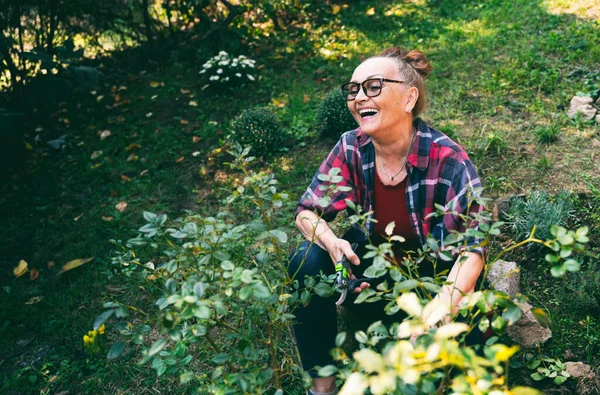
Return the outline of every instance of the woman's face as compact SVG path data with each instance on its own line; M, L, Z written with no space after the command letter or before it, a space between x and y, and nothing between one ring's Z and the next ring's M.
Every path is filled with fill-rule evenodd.
M348 108L363 132L370 136L379 135L384 135L400 125L412 122L412 110L418 96L418 90L403 83L384 82L380 94L374 97L367 97L361 87L355 99L347 102ZM388 58L371 58L364 62L355 69L351 81L359 84L368 79L382 77L388 79L400 81L404 80L399 71L395 60Z

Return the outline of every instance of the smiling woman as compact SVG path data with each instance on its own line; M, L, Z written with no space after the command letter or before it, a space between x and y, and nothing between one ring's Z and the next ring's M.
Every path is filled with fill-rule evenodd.
M296 213L296 225L307 240L291 255L289 268L290 276L295 274L302 288L305 275L332 274L344 266L336 264L347 258L353 265L349 278L356 279L353 293L358 293L392 278L387 274L369 279L360 279L371 261L364 257L367 243L380 244L391 236L404 241L393 246L396 262L425 245L427 238L431 236L440 241L452 231L465 231L467 225L460 219L460 215L481 212L482 206L468 203L470 191L481 186L475 167L463 149L444 134L430 127L418 117L425 106L424 80L433 69L424 54L418 51L405 51L394 47L366 60L355 69L350 82L342 85L341 90L349 110L359 127L343 135L323 163L299 202ZM296 310L295 333L304 368L313 376L312 394L337 393L334 377L318 377L315 367L333 363L328 351L334 347L336 332L335 299L314 297L309 304ZM419 276L431 276L448 269L447 283L436 298L455 309L464 294L472 292L483 267L481 241L472 236L466 246L470 252L452 251L454 258L446 267L419 264ZM338 213L358 204L373 216L367 224L366 233L357 225L338 238L328 226ZM359 309L361 305L347 306L357 310L355 315L366 326L379 319L386 322L403 320L399 315L385 316L382 306L370 303L367 309ZM326 192L331 178L325 176L334 168L339 168L340 181L336 192L327 195L332 203L323 208L319 203ZM451 214L432 218L429 214L435 211L436 205L455 208ZM356 243L354 250L350 243Z

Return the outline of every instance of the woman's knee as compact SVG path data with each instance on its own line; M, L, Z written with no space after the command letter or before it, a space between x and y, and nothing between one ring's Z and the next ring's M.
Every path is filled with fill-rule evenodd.
M326 273L333 272L333 264L327 266L327 262L331 263L331 259L326 251L314 243L305 241L297 248L290 255L288 267L288 274L303 283L304 275L313 276L317 275L322 271Z

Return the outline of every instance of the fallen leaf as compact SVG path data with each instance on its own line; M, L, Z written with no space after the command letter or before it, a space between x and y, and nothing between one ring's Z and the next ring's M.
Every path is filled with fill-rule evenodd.
M152 97L151 95L151 100L155 100L158 96L159 95L153 95Z
M199 104L195 101L190 101L189 104L189 106L192 106L197 107L198 105Z
M91 257L93 258L78 259L72 260L63 265L61 271L60 271L56 274L59 275L67 271L69 271L78 267L93 260L95 258Z
M55 262L51 261L49 261L47 265L47 267L51 269L52 268L55 266Z
M276 107L282 108L286 106L286 103L276 99L272 99L272 101L273 105L278 106Z
M17 266L13 270L13 272L16 278L17 278L23 275L27 270L28 264L25 260L21 260Z
M103 154L103 151L101 150L97 150L99 151L94 151L91 156L92 161L93 160L97 158Z
M155 275L151 274L147 276L147 280L154 281L156 281L157 277Z
M125 182L130 181L131 181L131 178L125 175L121 174L120 176L121 180Z
M192 139L193 143L198 143L200 141L200 137L196 136L193 136Z
M153 113L152 115L152 112L150 112L144 115L148 118L152 117Z
M110 136L111 134L112 133L108 130L105 130L100 133L100 139L103 140Z
M97 96L96 100L98 101L96 102L99 102L105 97L102 95L98 95L100 96Z
M124 116L120 115L116 118L115 122L116 121L118 123L122 123L126 120Z
M181 94L184 94L185 95L190 93L192 91L184 89L182 89L184 88L180 89Z
M40 273L38 269L31 269L30 274L30 279L31 281L35 281L39 276Z
M124 288L112 286L111 285L107 285L105 288L109 291L111 292L120 293L124 292L125 290Z
M115 97L115 102L119 102L121 99L121 95L119 94L118 93Z
M120 87L119 85L118 91L127 90L127 87L122 85Z
M196 151L192 153L192 156L196 157L197 156L201 153L198 151Z
M130 151L134 149L138 149L142 147L139 144L133 143L131 144L130 145L126 147L126 151Z
M155 81L151 81L149 85L151 86L149 87L155 88L161 85L160 84L160 83Z
M115 93L117 88L116 86L112 86L111 89L111 93Z
M181 158L178 158L176 162L179 163L183 162L185 158L183 157L179 157Z
M142 176L148 173L148 170L147 169L143 170L140 174L140 176Z
M128 162L133 161L137 159L137 155L136 157L135 153L132 153L128 156L127 161Z
M115 205L115 208L120 212L124 212L128 205L126 202L122 201Z
M74 218L75 223L76 222L80 220L78 219L81 219L84 214L83 213L78 216Z
M370 16L375 14L375 10L373 7L371 8L366 11L366 15L369 15Z
M109 222L113 220L113 217L111 216L102 216L102 219L105 221Z
M307 94L304 94L303 98L303 102L304 104L308 103L311 99L311 96Z
M92 169L102 166L102 163L98 163L93 165L90 167Z
M183 125L186 125L190 122L184 119L181 119L180 123Z

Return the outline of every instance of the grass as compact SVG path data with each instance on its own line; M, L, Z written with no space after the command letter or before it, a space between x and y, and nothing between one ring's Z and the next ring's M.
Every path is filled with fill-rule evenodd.
M164 212L173 216L185 209L205 212L220 198L220 191L234 181L222 165L225 157L218 153L233 118L245 108L262 105L274 107L287 130L285 149L263 163L293 196L299 196L333 143L317 139L316 110L325 94L346 80L363 58L393 44L423 50L436 67L427 85L430 105L423 117L435 127L440 127L465 146L489 186L489 196L537 190L587 192L600 181L597 152L600 126L567 118L564 109L573 94L590 88L590 74L569 75L576 68L592 73L600 61L600 28L586 13L563 13L564 7L556 2L494 0L487 2L413 2L353 1L305 31L256 53L261 75L257 83L237 92L207 92L200 89L197 72L202 63L179 61L124 73L111 73L105 87L79 103L67 103L52 123L26 137L34 146L26 166L2 189L0 214L2 239L0 303L5 306L0 313L0 375L3 393L48 393L68 390L74 393L145 393L154 388L179 388L171 379L156 379L152 372L132 364L140 355L129 349L123 358L112 362L84 355L81 337L90 329L103 304L116 294L135 300L138 285L119 275L111 264L112 239L129 239L142 223L142 211ZM542 265L524 269L524 289L550 310L555 323L555 337L546 348L557 356L568 347L584 347L586 337L581 315L553 293L558 283ZM41 273L37 280L11 278L12 270L22 258ZM598 234L598 205L586 201L580 209ZM94 257L94 261L72 271L57 276L60 267L70 259ZM54 150L45 141L67 134L66 147ZM107 329L108 343L119 337L115 328ZM110 129L111 135L102 141L97 133ZM114 206L123 201L129 204L123 213ZM90 158L95 151L103 151L95 160ZM591 359L598 362L598 346ZM199 102L199 107L187 105L192 100Z

